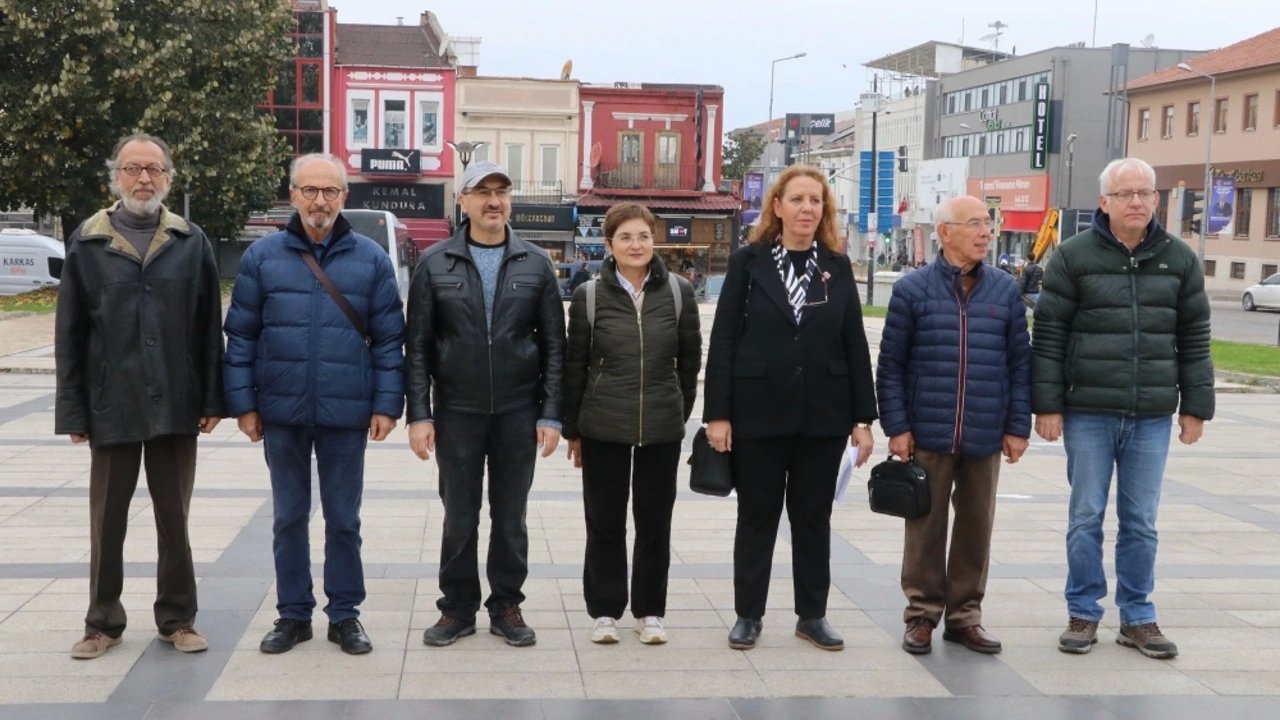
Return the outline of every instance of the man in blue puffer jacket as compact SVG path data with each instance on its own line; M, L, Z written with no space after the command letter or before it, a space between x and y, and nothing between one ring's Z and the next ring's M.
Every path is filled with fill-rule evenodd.
M928 474L932 512L923 518L907 521L901 583L907 601L903 649L912 654L930 653L933 628L945 621L944 638L981 653L999 653L1002 644L981 626L1001 453L1010 463L1017 462L1028 445L1030 430L1030 346L1022 297L1013 278L984 263L993 229L983 201L965 195L942 204L935 220L942 248L933 264L904 277L895 284L880 345L877 380L880 421L892 455L915 458ZM955 516L948 558L947 547L948 506L954 502Z
M262 653L281 653L312 637L311 615L316 603L312 590L308 528L311 503L311 455L315 452L325 527L324 589L328 599L329 639L351 655L369 652L372 646L360 623L358 606L365 599L359 516L367 440L383 441L403 411L403 359L404 317L389 254L373 240L353 232L341 213L347 190L346 168L337 157L316 154L299 157L290 169L291 200L296 211L283 231L260 239L243 255L225 325L228 342L224 379L227 409L253 442L264 440L273 493L273 540L279 618L259 646ZM355 313L350 318L304 260L312 257Z

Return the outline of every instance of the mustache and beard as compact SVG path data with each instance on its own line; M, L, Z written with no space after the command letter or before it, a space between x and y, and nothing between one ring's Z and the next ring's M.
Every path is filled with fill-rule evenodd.
M153 183L148 185L136 184L130 192L126 192L114 181L111 185L112 191L121 201L124 208L132 214L143 217L155 215L168 195L168 188L162 188ZM135 196L145 189L151 192L150 197L144 198Z

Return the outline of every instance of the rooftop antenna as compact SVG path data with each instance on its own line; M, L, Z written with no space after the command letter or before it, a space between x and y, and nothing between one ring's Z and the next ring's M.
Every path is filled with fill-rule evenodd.
M1010 26L998 20L988 24L988 28L993 28L994 32L983 36L978 41L984 42L993 41L993 51L999 52L999 40L1003 30Z
M1141 40L1140 44L1145 48L1150 48L1153 46L1155 38L1153 34L1149 33Z

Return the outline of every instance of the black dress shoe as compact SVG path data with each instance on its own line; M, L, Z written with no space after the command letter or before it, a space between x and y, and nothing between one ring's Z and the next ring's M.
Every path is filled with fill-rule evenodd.
M762 620L755 620L739 617L729 635L729 646L733 649L747 650L755 647L762 628Z
M275 621L273 630L266 634L260 644L260 651L269 654L279 654L291 650L297 643L311 640L313 635L311 622L293 619L281 618Z
M797 637L807 640L819 649L830 651L839 651L844 649L844 642L842 637L832 629L824 617L812 619L801 619L797 621L795 632Z
M996 654L1001 652L1003 644L979 625L973 625L962 628L944 630L943 639L947 641L961 643L971 651L986 654Z
M373 649L369 638L358 619L350 618L336 623L330 623L328 631L328 641L340 644L342 651L346 653L355 655L368 653Z

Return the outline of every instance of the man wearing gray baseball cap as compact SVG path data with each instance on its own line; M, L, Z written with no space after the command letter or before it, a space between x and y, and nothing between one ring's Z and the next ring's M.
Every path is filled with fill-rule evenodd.
M441 619L424 633L424 644L443 647L474 633L482 596L476 553L487 463L491 526L486 570L491 592L484 603L490 617L490 631L515 647L535 644L536 634L523 620L520 604L526 598L521 590L528 573L528 538L525 513L538 448L546 458L559 444L561 425L561 383L565 343L564 316L555 269L545 251L518 237L507 224L511 214L511 178L503 167L486 161L472 163L464 172L459 202L466 217L452 238L427 250L417 265L409 293L406 356L409 434L412 452L425 461L438 446L439 490L445 511L439 577Z

